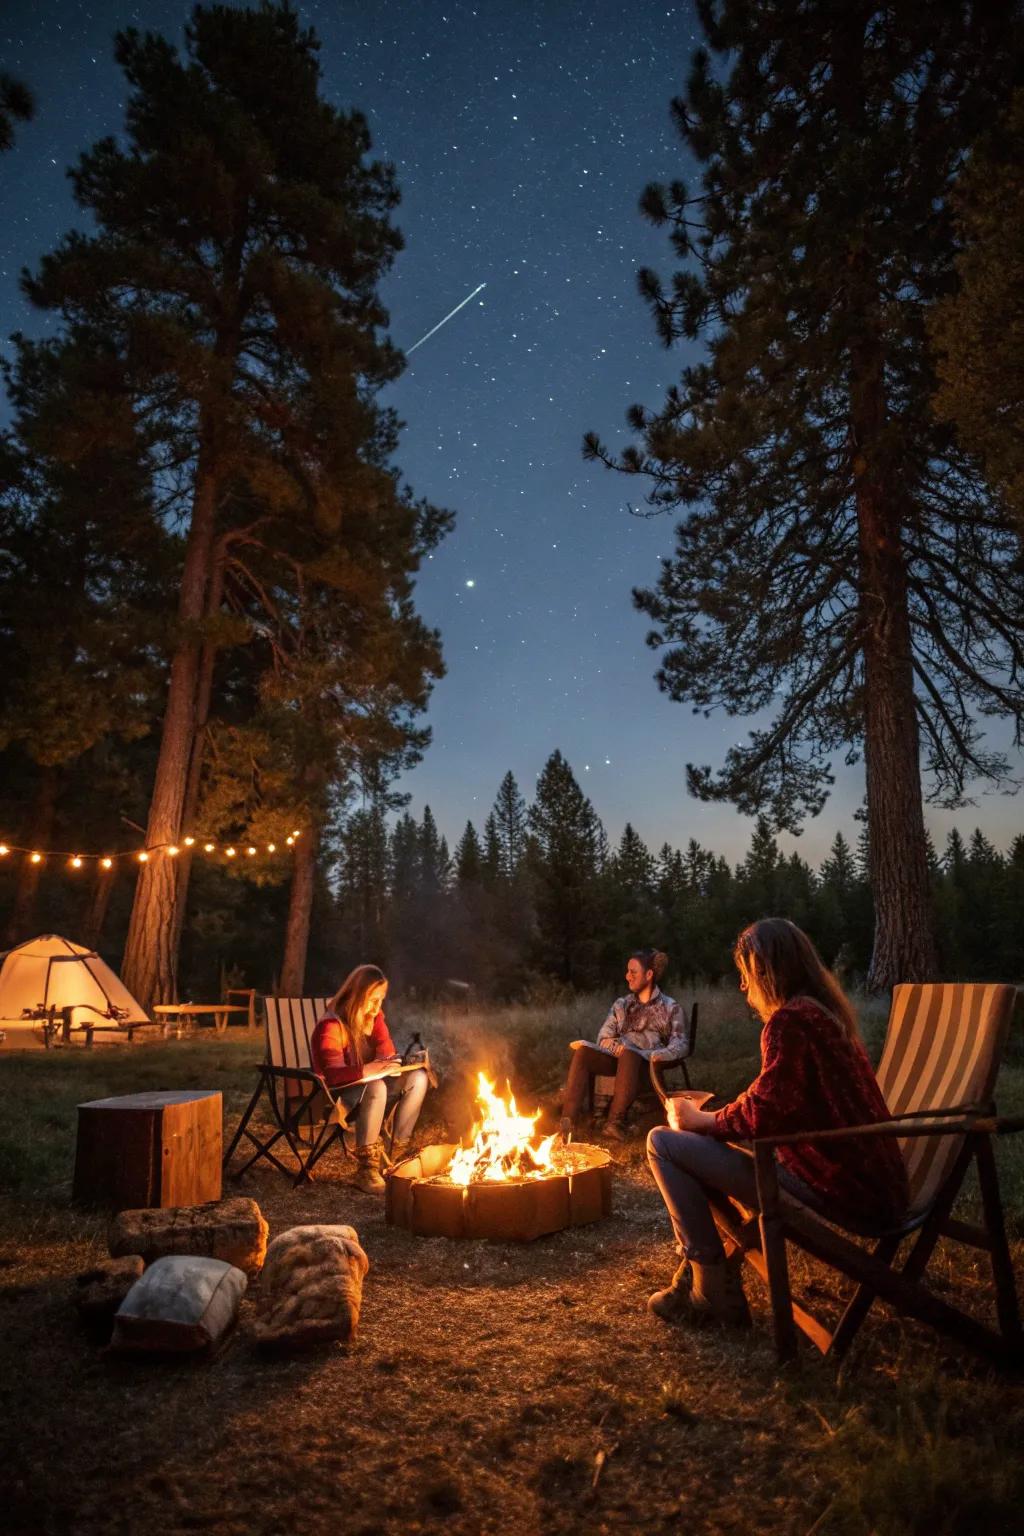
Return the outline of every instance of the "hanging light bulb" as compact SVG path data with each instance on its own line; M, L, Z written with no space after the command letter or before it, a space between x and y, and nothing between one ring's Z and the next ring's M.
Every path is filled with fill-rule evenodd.
M148 862L149 858L149 854L144 850L138 853L137 857L139 862L142 863Z
M250 857L256 855L257 851L256 846L249 846L247 849L247 853Z
M291 846L294 842L294 837L289 835L286 839L286 845Z
M0 858L8 855L10 851L8 845L0 842Z
M100 860L100 864L103 869L111 869L113 861L109 856L105 856Z
M177 845L169 845L167 849L168 856L173 857L177 856L180 851Z
M208 853L215 851L215 845L209 842L204 845L204 851Z
M194 837L190 836L184 837L184 843L186 847L191 847L194 845L195 841Z
M82 868L82 858L77 855L73 855L69 861L70 867L75 869Z
M235 857L236 853L235 847L229 847L225 850L227 857L231 858Z
M272 842L267 845L267 851L270 853L274 853L276 850L276 844Z
M38 864L42 862L42 855L38 852L32 852L30 861L34 864Z
M292 839L298 839L300 836L300 830L293 830L292 835Z

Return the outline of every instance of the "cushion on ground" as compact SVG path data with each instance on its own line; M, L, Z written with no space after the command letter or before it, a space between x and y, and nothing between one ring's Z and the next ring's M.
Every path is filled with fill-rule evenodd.
M174 1255L157 1259L134 1284L115 1316L111 1348L128 1352L166 1351L187 1352L206 1349L215 1344L233 1326L248 1282L243 1271L220 1260L201 1256Z
M266 1346L302 1346L329 1340L349 1340L355 1333L359 1318L363 1278L370 1265L353 1228L346 1225L309 1225L289 1229L275 1238L268 1248L260 1285L254 1329L257 1341Z
M112 1221L109 1233L110 1255L141 1254L147 1264L166 1255L202 1255L219 1259L243 1270L250 1276L259 1272L264 1260L269 1229L255 1200L243 1196L194 1206L124 1210Z

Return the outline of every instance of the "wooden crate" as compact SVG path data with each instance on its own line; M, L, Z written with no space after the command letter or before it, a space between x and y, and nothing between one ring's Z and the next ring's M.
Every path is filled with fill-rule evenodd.
M72 1199L78 1203L120 1210L132 1208L190 1206L221 1198L222 1104L220 1091L163 1091L138 1093L92 1101L78 1106L78 1130Z

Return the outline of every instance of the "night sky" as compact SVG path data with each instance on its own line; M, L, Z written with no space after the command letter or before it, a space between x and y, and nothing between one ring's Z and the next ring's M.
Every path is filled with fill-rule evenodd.
M412 355L406 373L387 395L407 423L398 460L414 490L458 512L457 530L431 559L417 588L420 611L442 630L448 674L435 691L428 718L435 738L423 762L404 782L417 816L428 802L453 843L469 816L481 827L502 776L511 767L527 799L550 751L562 749L614 840L630 819L652 847L696 838L734 860L746 850L751 823L727 806L702 806L685 795L684 763L719 762L748 724L694 715L658 694L652 675L657 661L642 643L647 622L631 608L630 589L656 580L658 556L671 548L671 521L630 517L641 487L581 461L580 438L593 427L613 449L627 441L624 412L634 400L655 406L684 359L662 349L634 284L638 265L672 268L666 238L641 220L636 205L645 183L691 173L669 121L669 102L682 88L698 30L691 5L614 0L307 0L299 9L321 36L325 95L368 116L376 155L394 160L403 196L397 219L407 242L383 288L396 344L408 349L482 282L487 287ZM39 111L0 163L0 337L44 324L20 299L17 274L82 218L73 205L64 172L84 146L122 127L124 91L110 41L119 26L161 31L179 44L190 6L185 0L4 0L0 10L0 64L33 88ZM834 797L798 845L817 864L838 828L855 840L861 774L838 767ZM966 834L977 824L1002 848L1021 826L1020 801L992 796L961 812L928 814L937 842L954 822Z

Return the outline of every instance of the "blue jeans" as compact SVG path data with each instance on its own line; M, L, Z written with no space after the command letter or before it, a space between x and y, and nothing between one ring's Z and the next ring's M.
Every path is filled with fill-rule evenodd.
M758 1210L754 1161L751 1153L702 1133L674 1130L664 1125L651 1131L647 1141L648 1161L671 1220L679 1255L702 1264L723 1258L724 1250L705 1191L708 1187L734 1197L749 1209ZM809 1204L815 1199L797 1178L778 1168L779 1187Z
M428 1076L424 1068L399 1075L357 1082L341 1090L337 1096L348 1110L358 1106L355 1128L357 1149L372 1145L379 1139L385 1115L393 1104L398 1100L394 1125L394 1140L407 1141L412 1135L428 1086Z

